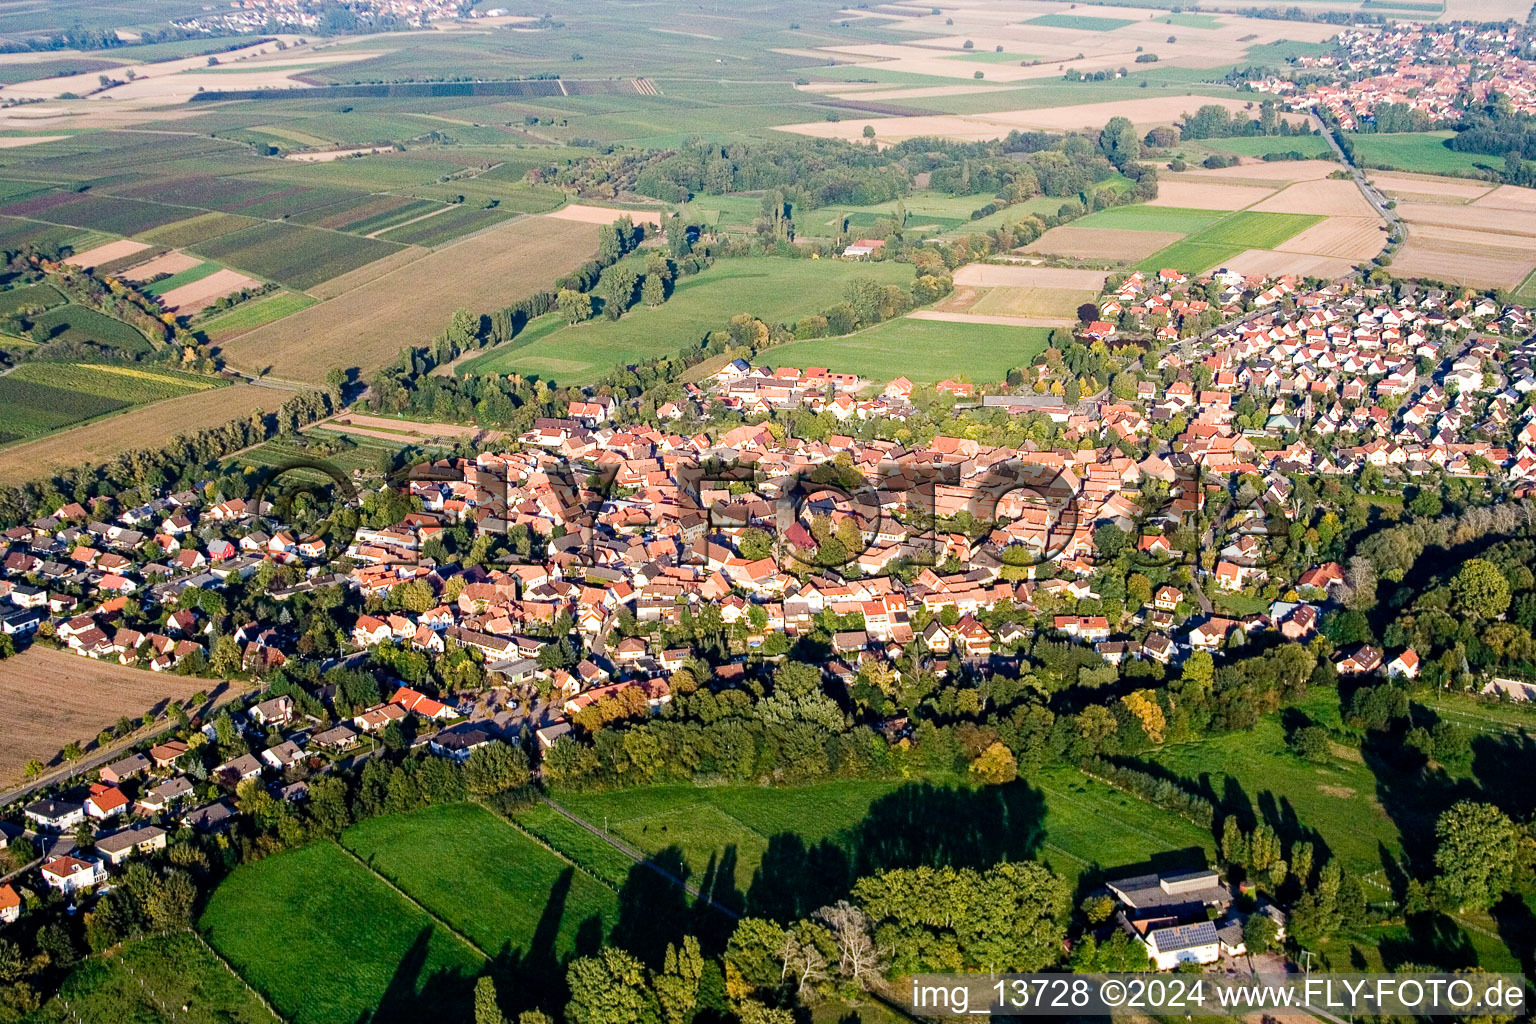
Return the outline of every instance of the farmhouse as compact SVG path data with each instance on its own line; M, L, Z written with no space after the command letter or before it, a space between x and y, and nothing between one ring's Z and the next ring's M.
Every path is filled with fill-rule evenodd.
M1158 970L1170 970L1183 964L1206 964L1216 962L1220 957L1220 941L1215 924L1208 920L1195 923L1143 929L1132 924L1133 931L1146 947L1149 956Z

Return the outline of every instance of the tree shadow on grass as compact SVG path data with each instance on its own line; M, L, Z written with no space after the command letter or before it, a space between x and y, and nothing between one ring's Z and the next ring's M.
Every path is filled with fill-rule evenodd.
M799 919L845 895L851 883L851 867L847 851L826 840L809 847L797 833L781 833L772 837L747 892L746 905L748 914L785 923Z
M565 967L570 957L562 958L557 947L559 936L575 874L575 868L566 867L553 884L526 949L518 951L505 944L488 966L488 972L495 981L503 1010L509 1016L537 1007L550 1011L562 1007L569 997L565 979ZM594 952L602 940L602 921L594 916L582 921L577 930L577 955L582 954L581 945L583 941L589 942ZM583 934L594 928L595 936L583 940Z
M1000 862L1035 858L1044 840L1045 803L1041 792L1023 782L975 789L936 786L926 783L905 786L873 802L865 818L853 831L851 845L856 878L888 869L928 866L984 869Z
M1517 893L1507 893L1490 911L1497 926L1499 937L1518 961L1522 972L1528 977L1536 973L1536 916L1526 902Z
M397 966L376 1010L359 1018L360 1024L411 1024L431 1016L440 1016L446 1019L466 1019L472 1012L471 980L467 977L453 970L441 970L423 974L428 959L435 926L429 924L420 931Z
M685 888L689 873L682 849L673 844L632 867L619 893L618 917L610 936L610 942L629 951L654 970L662 969L667 944L679 944L694 922L688 894Z
M1433 912L1409 916L1406 922L1407 935L1383 938L1379 947L1384 963L1390 971L1406 964L1424 965L1450 971L1477 966L1477 954L1468 937L1452 918L1442 913Z

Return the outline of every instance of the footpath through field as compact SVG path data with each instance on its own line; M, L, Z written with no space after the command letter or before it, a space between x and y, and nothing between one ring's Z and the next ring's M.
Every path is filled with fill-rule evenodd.
M659 866L642 852L575 814L546 795L543 800L554 810L593 835L607 843L638 864L645 866L692 895L733 920L738 920L740 915L703 894L697 887Z

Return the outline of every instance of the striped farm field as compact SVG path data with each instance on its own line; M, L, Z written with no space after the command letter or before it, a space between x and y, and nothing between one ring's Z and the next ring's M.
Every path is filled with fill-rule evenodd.
M229 213L209 212L171 223L140 234L144 240L171 248L178 248L191 245L260 223L254 219Z
M0 443L35 437L131 407L215 387L213 380L170 371L160 372L105 365L31 362L22 364L0 379Z
M197 254L297 290L305 289L389 255L400 247L390 242L283 223L262 223L199 243L192 248Z
M159 443L173 436L227 423L258 410L273 412L292 392L249 383L192 392L131 408L122 409L107 417L9 445L0 450L0 484L14 485L45 478L65 468L90 463L100 463L125 452Z
M45 329L48 341L77 341L128 352L141 353L150 351L150 343L135 327L89 308L74 304L69 304L51 309L35 318L32 323Z

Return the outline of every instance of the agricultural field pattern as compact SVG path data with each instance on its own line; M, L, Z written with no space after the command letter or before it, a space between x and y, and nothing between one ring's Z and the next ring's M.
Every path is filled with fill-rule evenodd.
M1127 1024L1529 1020L1536 991L1536 234L1536 11L1529 0L936 0L558 0L522 6L483 0L15 0L0 18L0 1024L938 1024L992 1012ZM1399 986L1381 1000L1324 984L1358 977ZM1024 1005L1052 983L1083 998L1069 1006ZM1430 1003L1392 1002L1419 982ZM1444 978L1477 994L1453 1006Z

